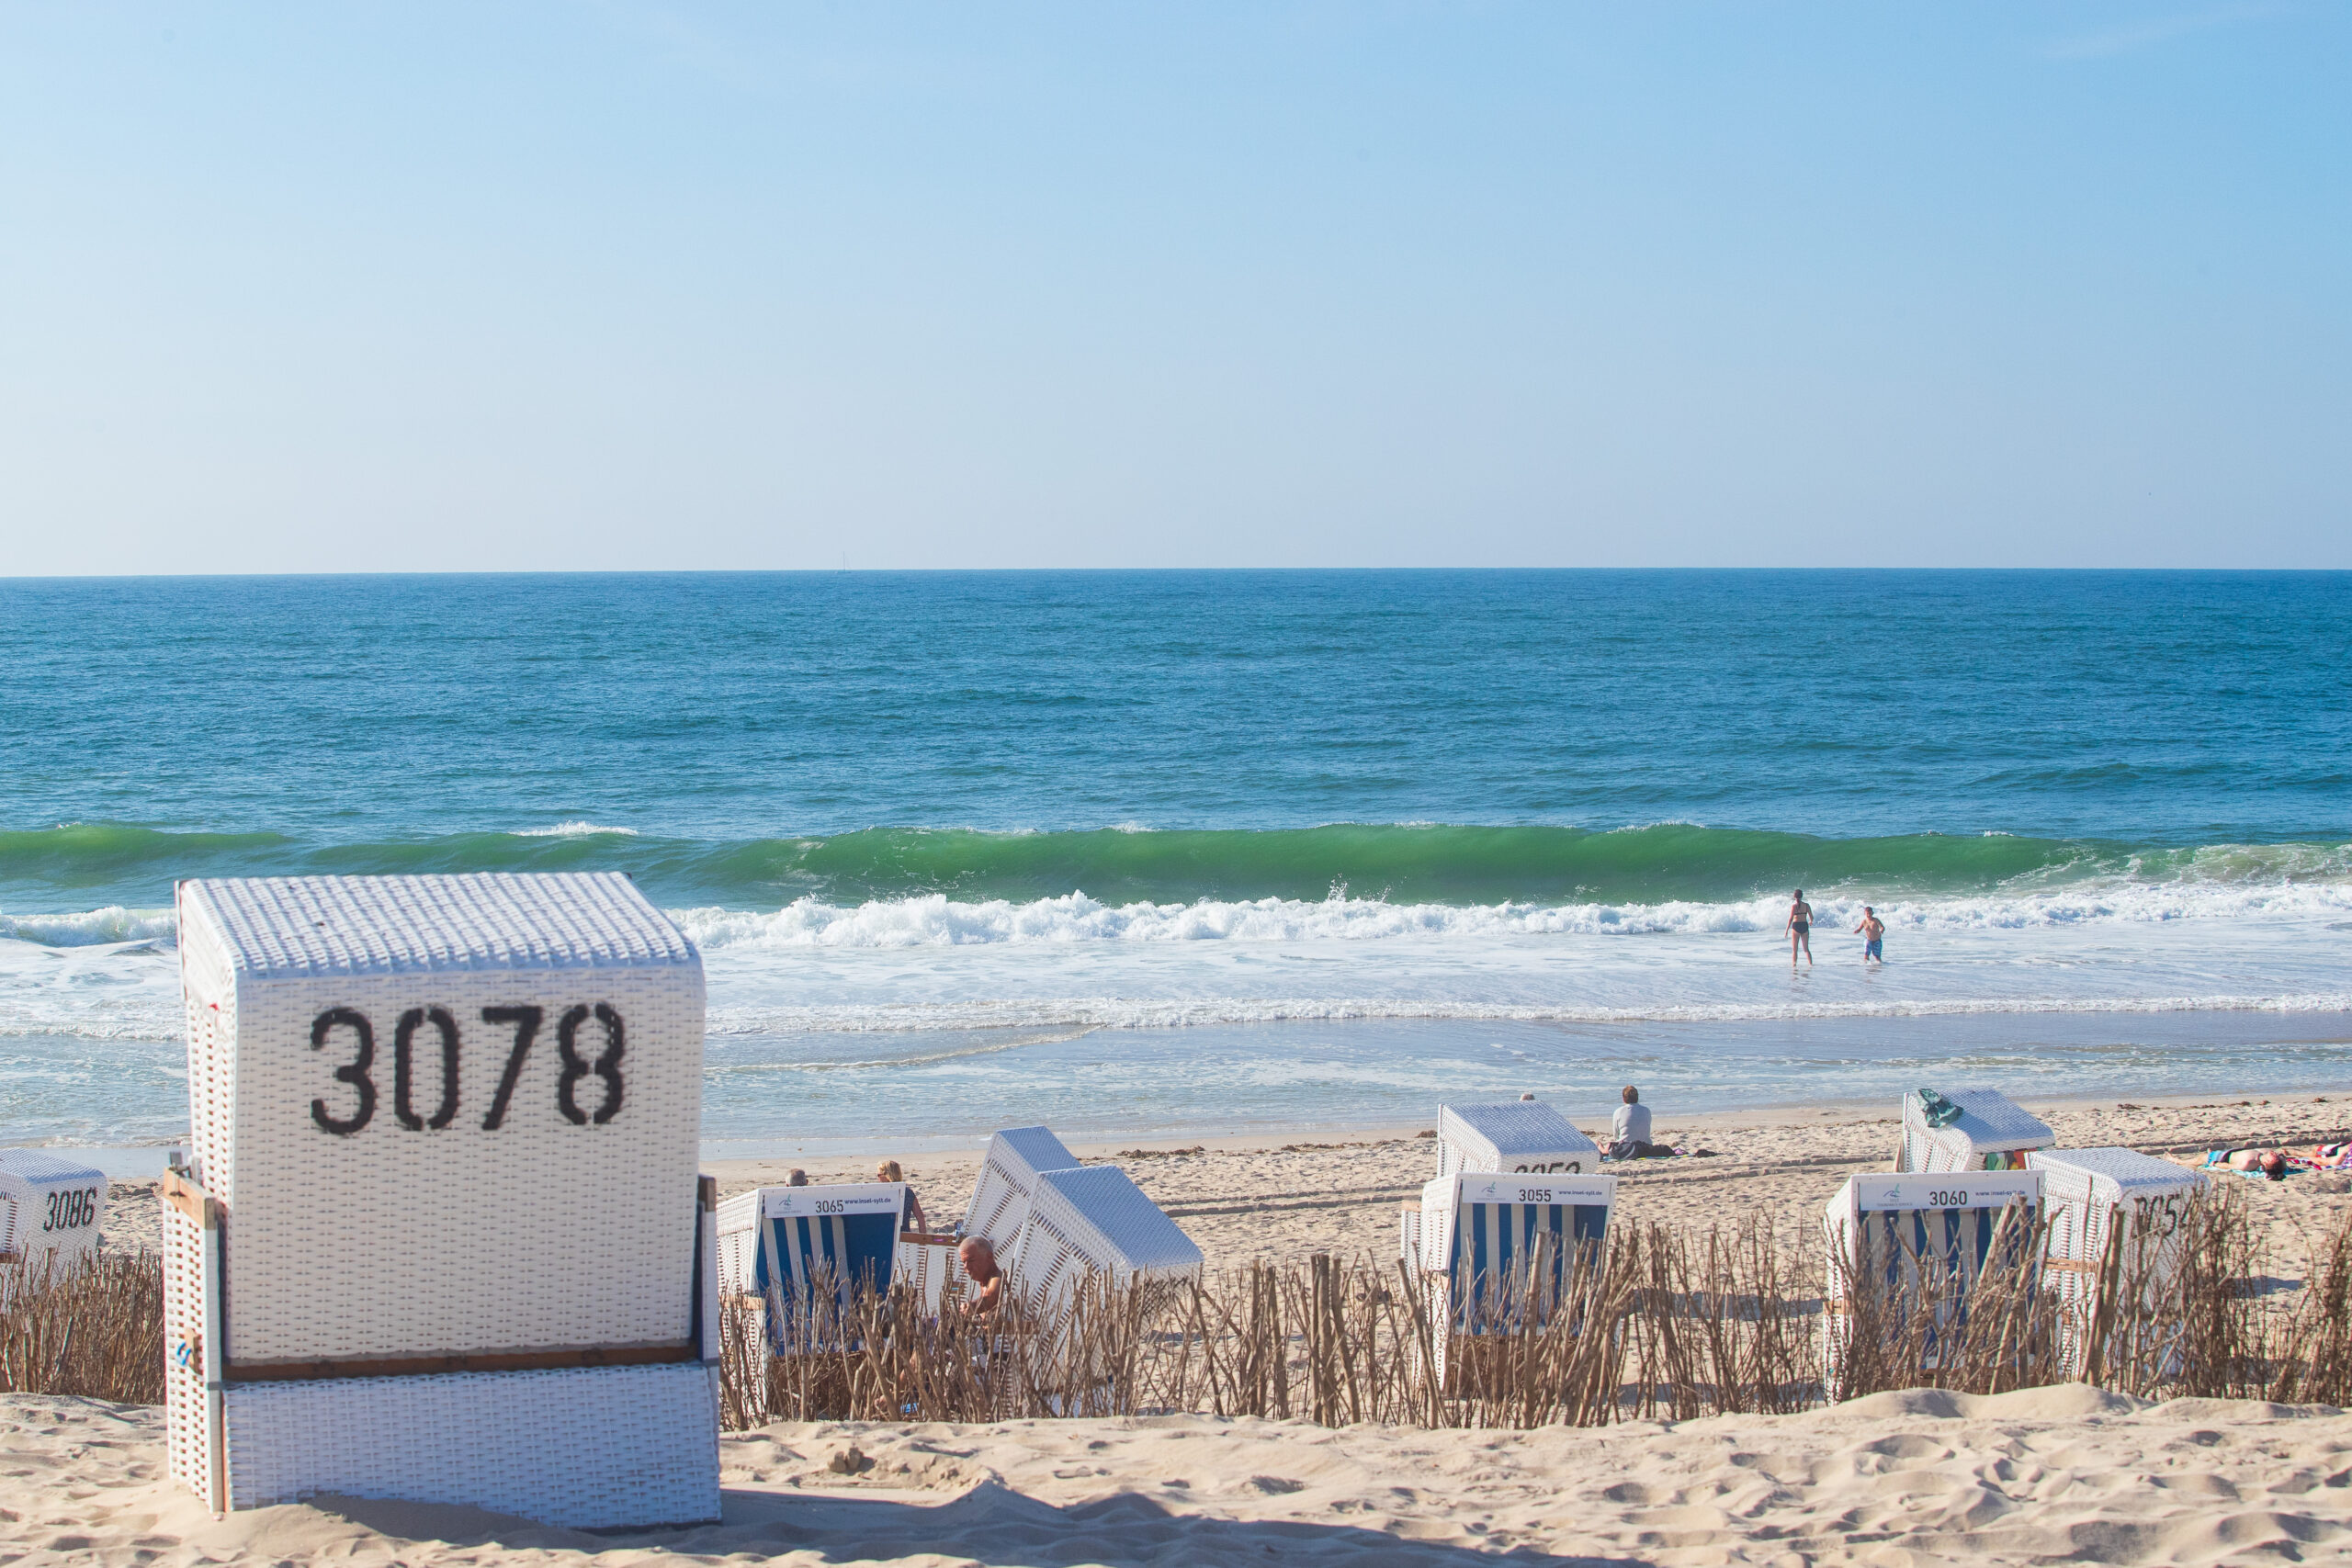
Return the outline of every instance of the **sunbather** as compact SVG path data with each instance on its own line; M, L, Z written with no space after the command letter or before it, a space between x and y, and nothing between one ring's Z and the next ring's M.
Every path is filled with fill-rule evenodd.
M2259 1175L2267 1179L2283 1180L2290 1171L2289 1158L2283 1150L2273 1147L2211 1151L2204 1163L2209 1167L2224 1168L2242 1172Z

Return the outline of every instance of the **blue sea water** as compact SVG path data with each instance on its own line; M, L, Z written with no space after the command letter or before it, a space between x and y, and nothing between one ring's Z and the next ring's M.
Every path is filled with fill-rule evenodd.
M606 867L628 870L703 945L712 976L707 1131L716 1141L952 1138L1019 1119L1117 1135L1423 1121L1442 1095L1510 1090L1592 1095L1635 1073L1699 1106L1879 1094L1930 1068L2080 1093L2340 1082L2352 1026L2352 574L1479 571L657 575L7 581L0 600L0 1142L121 1143L179 1131L170 884L193 874ZM1794 886L1821 906L1815 968L1792 971L1779 928ZM1889 920L1888 965L1865 971L1849 928L1866 901Z

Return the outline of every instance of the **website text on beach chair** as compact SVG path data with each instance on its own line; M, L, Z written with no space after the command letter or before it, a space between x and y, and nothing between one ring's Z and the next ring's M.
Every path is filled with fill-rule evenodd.
M1198 1246L1118 1168L1101 1166L1037 1172L1023 1225L1010 1250L999 1252L1010 1290L1030 1307L1051 1314L1061 1312L1083 1282L1103 1278L1119 1286L1190 1279L1200 1271L1204 1258Z
M1489 1104L1440 1105L1438 1122L1439 1177L1487 1173L1581 1174L1599 1170L1600 1148L1554 1107L1542 1101L1522 1100Z
M180 884L177 901L193 1137L188 1166L161 1181L169 1468L218 1512L327 1494L466 1505L562 1527L608 1529L708 1520L718 1516L716 1185L698 1175L705 993L699 953L623 875L590 874L211 879Z
M1037 1126L998 1131L991 1136L959 1234L987 1240L1002 1262L1020 1233L1040 1172L1078 1168L1080 1163L1046 1127Z
M873 1183L763 1187L726 1200L718 1212L720 1292L756 1301L772 1350L826 1348L806 1341L863 1291L886 1295L893 1283L909 1194L906 1183Z
M2085 1376L2089 1345L2115 1335L2120 1354L2154 1359L2162 1370L2170 1371L2180 1325L2155 1325L2153 1312L2181 1261L2178 1244L2187 1206L2211 1186L2206 1175L2126 1147L2037 1151L2028 1156L2029 1168L2041 1175L2048 1222L2046 1274L2064 1308L2061 1321L2067 1375ZM2115 1321L2135 1295L2144 1309L2129 1324ZM2101 1295L2111 1289L2116 1296L2103 1303Z
M2041 1216L2042 1179L2038 1171L1933 1173L1851 1176L1825 1210L1825 1230L1830 1264L1823 1327L1825 1362L1834 1386L1856 1325L1882 1306L1900 1312L1926 1301L1932 1316L1924 1343L1929 1367L1936 1364L1939 1337L1965 1320L1967 1294L2000 1247L2020 1249L2006 1260L2020 1266Z
M1950 1089L1934 1091L1950 1108L1939 1117L1918 1090L1905 1092L1903 1102L1902 1133L1896 1161L1897 1171L1927 1173L2025 1169L2027 1153L2053 1146L2056 1139L2050 1127L1991 1089ZM1954 1111L1958 1114L1939 1126L1934 1123Z
M0 1299L18 1288L38 1286L96 1263L109 1185L104 1173L74 1161L33 1149L0 1150Z
M1480 1174L1441 1177L1423 1187L1419 1226L1419 1271L1433 1334L1434 1370L1442 1384L1464 1352L1462 1342L1518 1329L1532 1313L1539 1321L1558 1304L1565 1288L1604 1244L1618 1178L1600 1175Z

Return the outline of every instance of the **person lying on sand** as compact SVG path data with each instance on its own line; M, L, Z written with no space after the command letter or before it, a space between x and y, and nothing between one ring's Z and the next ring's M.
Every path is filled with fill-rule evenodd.
M1001 1303L1003 1278L989 1241L978 1237L968 1237L960 1244L958 1250L959 1262L967 1277L978 1288L961 1309L966 1318L979 1318L992 1314Z
M2233 1150L2214 1150L2208 1153L2203 1163L2207 1168L2222 1168L2251 1174L2257 1174L2270 1180L2283 1180L2290 1171L2289 1157L2284 1151L2277 1148L2245 1148Z

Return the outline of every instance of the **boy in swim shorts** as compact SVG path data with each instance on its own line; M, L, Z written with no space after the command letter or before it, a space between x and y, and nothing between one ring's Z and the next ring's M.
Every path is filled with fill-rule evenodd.
M1883 923L1875 915L1871 907L1865 906L1863 919L1853 931L1865 936L1864 963L1883 963L1882 942L1884 928Z

